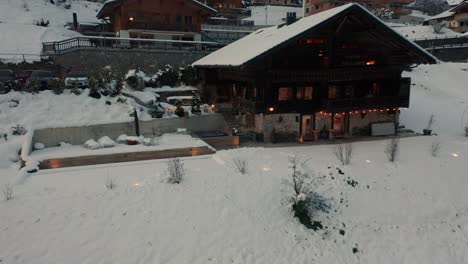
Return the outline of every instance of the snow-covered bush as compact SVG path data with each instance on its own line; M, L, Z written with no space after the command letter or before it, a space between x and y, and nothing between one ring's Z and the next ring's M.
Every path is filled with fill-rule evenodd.
M4 200L6 201L10 201L13 197L13 187L8 183L4 185L2 191Z
M144 77L146 76L145 73L138 69L136 69L128 71L125 77L125 81L128 87L129 87L134 90L140 91L144 90L145 86L145 82Z
M197 85L199 81L195 68L189 65L183 68L180 68L180 80L183 84L192 86L196 86Z
M197 94L192 101L192 105L191 110L192 114L196 115L200 115L202 114L201 107L201 101L199 96Z
M237 170L242 174L246 174L247 172L247 167L248 163L247 160L239 157L233 160L233 162Z
M432 156L435 157L437 157L440 151L441 147L441 146L440 142L434 141L431 145L430 151Z
M394 16L394 12L391 10L387 8L377 8L370 11L376 16L381 19L390 19Z
M391 162L395 162L399 152L399 140L398 138L394 138L389 141L385 150L385 152L387 155L389 161Z
M93 150L101 148L101 145L93 139L91 139L89 140L84 143L84 146L85 148Z
M153 101L153 102L148 108L148 112L151 116L153 118L162 118L165 112L164 109L159 102L157 102Z
M181 183L181 182L185 176L185 170L183 162L180 159L176 158L172 159L167 162L167 166L168 182L172 184L177 184Z
M24 135L28 132L27 131L24 127L20 125L17 125L12 127L12 135L21 136L19 135Z
M175 114L180 117L184 117L185 115L185 111L182 107L182 103L181 101L177 101L176 106L177 107L175 111Z
M346 165L350 164L351 159L353 151L353 146L350 142L350 144L343 144L345 145L339 144L334 147L334 154L341 163L342 165Z
M158 86L162 87L163 86L168 86L172 87L176 86L179 82L179 72L175 71L170 65L166 65L164 69L159 71L157 74L157 80Z
M303 172L300 167L304 164L297 156L289 158L291 173L288 178L289 179L283 182L291 189L291 194L287 198L288 203L294 213L294 216L298 218L301 223L307 227L316 230L322 225L315 220L319 213L328 213L331 208L330 202L315 191L321 183L320 178L313 179L306 173Z
M49 20L44 20L44 18L39 19L41 20L34 21L34 25L38 26L47 27L49 26L50 22Z
M121 144L126 144L127 142L127 138L129 137L125 134L120 135L117 139L117 142Z
M112 140L112 139L107 136L103 136L105 137L101 137L98 141L98 143L102 146L100 147L107 148L114 147L116 144L116 142Z

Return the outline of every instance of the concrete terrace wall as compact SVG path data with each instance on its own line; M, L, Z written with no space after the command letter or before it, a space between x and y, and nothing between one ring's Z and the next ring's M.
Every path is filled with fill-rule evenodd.
M61 142L66 142L75 145L80 145L90 139L97 140L105 135L115 140L119 135L126 134L130 136L135 136L135 127L133 122L127 123L119 123L95 125L78 127L50 128L37 130L34 131L33 142L41 142L47 147L52 147L56 146ZM156 119L149 121L140 121L140 134L146 137L156 136L165 133L176 132L178 128L185 128L190 132L198 132L219 130L226 131L226 125L223 116L219 114L212 115L198 116L187 118Z
M209 52L191 51L164 51L137 49L117 49L95 48L90 49L82 48L65 53L51 56L55 63L67 68L71 67L79 69L88 73L92 73L93 71L100 70L104 67L110 65L112 68L121 72L126 72L130 69L138 67L144 71L151 72L155 72L167 64L169 64L175 67L180 67L188 65L209 54Z

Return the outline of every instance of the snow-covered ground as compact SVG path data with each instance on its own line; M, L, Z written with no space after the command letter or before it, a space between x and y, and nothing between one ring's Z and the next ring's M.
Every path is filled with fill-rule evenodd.
M392 28L399 33L410 40L421 39L447 38L448 37L460 37L461 34L452 30L447 28L443 28L439 33L435 33L432 26L421 26L423 25L415 26L407 26L403 25L391 24Z
M4 263L244 263L449 263L468 263L468 183L467 170L468 140L464 135L463 127L468 120L467 102L468 64L445 64L421 66L403 74L412 78L411 107L402 111L401 121L405 126L418 132L424 128L431 114L435 115L434 132L438 136L401 139L399 156L395 163L388 162L384 150L389 140L354 143L354 155L350 165L340 166L333 154L333 145L287 147L283 148L244 148L216 152L213 156L183 159L188 175L180 185L172 185L165 182L165 161L161 160L42 171L29 177L22 183L13 186L13 200L0 203L0 260ZM289 155L300 155L307 160L304 169L312 175L326 175L326 181L318 191L326 197L333 198L336 210L321 219L327 229L316 232L304 228L292 215L284 201L289 192L282 182L289 175L288 160ZM36 111L32 106L16 116L7 108L1 108L2 124L10 117L32 120L49 108L38 103ZM18 179L17 164L0 158L0 186ZM0 138L0 155L11 157L23 138L11 136L6 144ZM247 176L237 173L232 162L237 156L249 161ZM430 155L430 145L440 141L441 149L437 158ZM108 191L104 185L108 176L116 179L116 188ZM52 116L53 123L68 122L66 117ZM347 181L356 181L358 186L352 187ZM90 104L77 111L88 108L97 107ZM344 174L338 173L337 166Z
M40 60L39 55L42 48L42 42L63 40L80 34L65 28L66 22L71 22L73 12L77 13L79 22L98 22L96 15L102 4L80 0L71 1L71 6L68 10L62 6L52 5L49 0L0 0L0 58L6 61L17 62L22 61L22 56L16 56L13 54L28 54L25 59L28 61ZM48 27L35 26L33 22L42 20L51 22Z
M285 23L285 20L287 12L295 12L298 19L303 16L303 10L301 7L281 6L276 6L269 5L265 6L254 6L250 7L252 13L251 17L245 19L245 20L254 21L254 25L277 25Z

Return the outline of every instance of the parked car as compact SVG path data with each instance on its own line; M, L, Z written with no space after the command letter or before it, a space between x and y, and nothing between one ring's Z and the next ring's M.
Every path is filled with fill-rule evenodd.
M49 71L39 70L34 70L31 74L31 75L26 81L26 85L28 86L32 84L33 83L37 83L41 89L47 89L54 82L58 82L59 80L53 73Z
M22 71L16 75L16 79L19 83L24 84L25 84L27 80L31 75L33 71L34 70L25 70L23 71Z
M13 71L8 69L0 69L0 94L8 93L12 88L12 87L14 84L15 80L15 76Z
M79 88L88 88L89 86L89 79L88 75L82 72L72 72L68 73L65 79L65 86L68 88L78 87Z

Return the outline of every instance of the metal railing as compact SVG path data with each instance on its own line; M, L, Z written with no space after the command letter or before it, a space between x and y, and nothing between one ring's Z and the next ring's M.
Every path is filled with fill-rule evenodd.
M211 52L222 47L222 45L216 42L187 41L171 40L146 39L126 38L97 37L84 36L82 37L75 37L61 41L51 42L43 42L43 54L47 55L60 54L79 49L94 49L98 48L115 49L143 49L167 51L178 51L191 52L196 51Z
M457 37L425 38L413 39L413 41L423 48L426 49L438 49L443 48L464 47L468 47L468 37L466 36L455 36Z
M20 63L25 62L29 63L37 61L40 61L48 59L48 56L43 55L39 54L30 54L10 53L0 53L0 62L7 63Z

